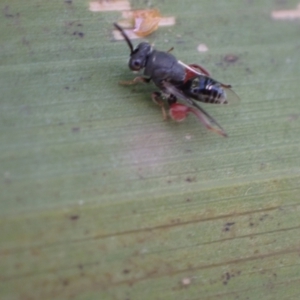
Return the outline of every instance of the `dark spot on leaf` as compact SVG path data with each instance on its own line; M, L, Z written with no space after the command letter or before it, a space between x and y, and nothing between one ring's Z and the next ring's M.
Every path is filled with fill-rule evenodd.
M79 219L79 215L71 215L70 218L70 220L74 221Z
M80 36L78 37L83 38L84 37L84 33L83 32L75 31L73 33L74 36Z
M260 221L264 221L268 216L268 214L265 214L259 218Z
M124 269L123 272L123 274L129 274L130 272L130 270L128 269Z
M196 177L195 176L193 177L188 177L186 178L186 182L192 183L190 182L196 182Z
M24 36L22 39L22 44L26 46L29 46L30 44L30 43Z
M236 223L234 222L229 222L225 224L223 230L224 231L230 231L231 227Z
M264 162L260 163L260 170L262 170L266 168L266 163L262 163Z
M225 275L225 277L227 281L230 280L231 277L229 272L226 272Z
M80 131L80 127L73 127L72 130L72 132L79 132Z
M68 279L64 279L62 282L62 283L64 286L68 286L69 284L69 280Z
M65 0L64 2L67 4L72 4L72 0Z
M227 272L226 273L222 275L222 281L224 285L227 285L230 279L234 277L235 275L234 273L230 274L232 273ZM241 272L237 272L237 275L241 274L239 273Z
M238 61L239 58L240 57L234 54L227 54L223 59L225 62L230 63L236 63L234 62Z
M172 219L171 222L172 223L179 224L181 222L180 218L176 219Z
M6 18L14 18L16 15L15 15L11 13L10 14L10 10L9 6L5 6L3 10L3 13ZM17 14L18 17L20 15L18 14Z
M69 90L70 89L69 86L65 86L64 89Z

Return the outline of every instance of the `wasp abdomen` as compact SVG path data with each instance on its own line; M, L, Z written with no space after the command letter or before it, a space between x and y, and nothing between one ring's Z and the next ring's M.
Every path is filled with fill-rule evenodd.
M226 95L225 91L224 90L220 84L211 78L204 76L197 76L197 77L187 82L185 89L185 93L196 100L206 103L219 104L227 104Z

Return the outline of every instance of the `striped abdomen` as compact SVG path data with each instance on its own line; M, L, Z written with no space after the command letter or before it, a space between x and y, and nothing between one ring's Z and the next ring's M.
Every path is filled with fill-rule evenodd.
M227 104L226 94L223 88L220 83L209 77L200 75L185 83L183 89L184 93L188 96L194 99L205 103L220 104Z

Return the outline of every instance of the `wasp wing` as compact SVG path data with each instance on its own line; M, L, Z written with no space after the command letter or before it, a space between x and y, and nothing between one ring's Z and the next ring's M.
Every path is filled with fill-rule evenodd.
M230 104L230 105L239 103L241 101L239 96L232 90L230 85L225 85L221 83L220 83L226 95L226 102L221 104Z
M192 99L183 94L183 93L172 84L169 82L165 81L162 83L164 87L166 92L175 96L178 101L183 104L189 107L191 112L193 112L199 120L203 123L206 128L213 131L222 136L227 137L227 134L223 128L218 124L216 120L212 117L202 108Z

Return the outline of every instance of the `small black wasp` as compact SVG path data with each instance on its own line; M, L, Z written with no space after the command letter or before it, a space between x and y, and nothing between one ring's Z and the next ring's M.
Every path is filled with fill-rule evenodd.
M151 79L160 91L152 92L152 100L161 107L164 119L168 118L164 106L164 99L169 105L169 114L176 121L183 121L189 113L193 113L203 123L206 128L215 132L224 137L227 137L227 133L204 109L200 107L196 101L215 104L224 104L239 101L237 94L231 89L231 85L226 85L219 82L210 77L210 73L202 66L195 64L188 65L176 59L170 52L173 48L166 52L156 50L148 42L142 42L134 48L129 38L123 29L118 24L114 23L114 25L120 32L129 46L130 51L129 68L134 71L144 70L142 75L135 78L131 81L121 82L121 84L134 84L138 82L145 82L149 83Z

